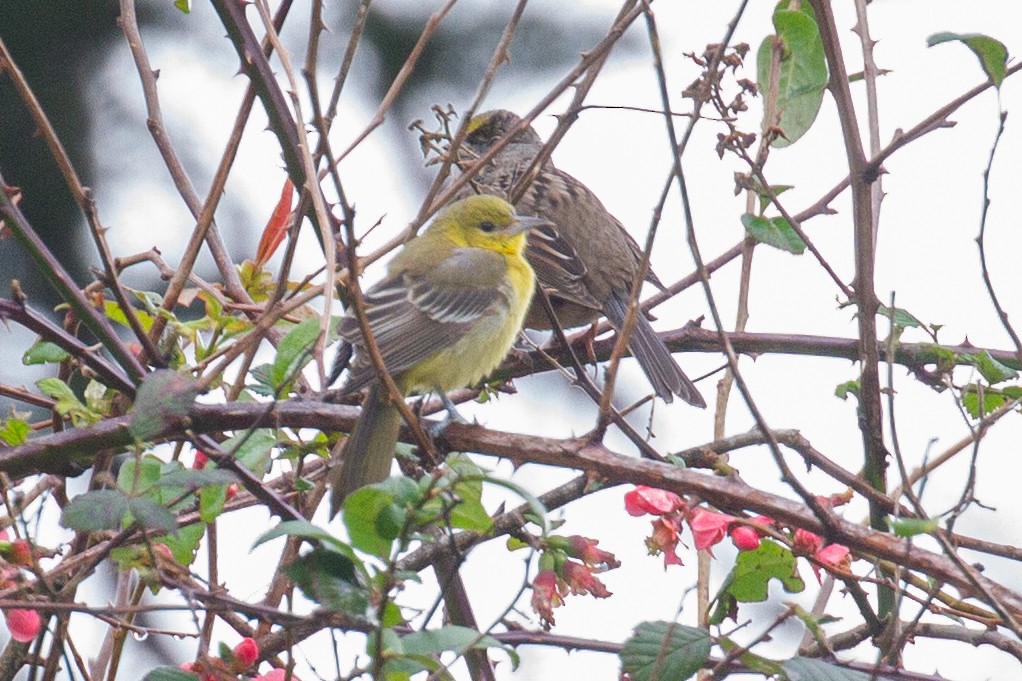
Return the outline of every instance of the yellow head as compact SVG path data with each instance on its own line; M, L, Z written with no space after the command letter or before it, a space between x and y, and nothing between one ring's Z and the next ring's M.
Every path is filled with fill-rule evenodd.
M441 234L459 247L481 248L505 254L519 255L524 251L527 231L536 226L549 223L545 219L518 216L511 205L499 197L484 194L471 196L451 204L439 213L427 230L428 234Z
M466 129L465 145L480 155L521 122L521 118L508 110L492 110L477 115L470 119ZM530 126L516 133L509 144L524 144L532 146L540 145L542 142L535 130Z

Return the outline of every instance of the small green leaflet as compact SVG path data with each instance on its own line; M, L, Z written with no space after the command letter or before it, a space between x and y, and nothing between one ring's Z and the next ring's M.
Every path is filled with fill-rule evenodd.
M982 34L962 34L951 32L940 32L927 37L927 46L932 47L939 44L956 41L962 43L972 51L980 61L981 67L997 88L999 88L1007 74L1008 51L1004 44L997 40Z
M783 217L767 218L744 213L741 220L748 234L760 242L796 255L801 255L805 249L805 244Z

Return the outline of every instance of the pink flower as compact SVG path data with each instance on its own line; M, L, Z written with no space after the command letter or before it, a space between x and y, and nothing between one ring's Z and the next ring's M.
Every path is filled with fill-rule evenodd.
M203 470L206 466L208 462L208 457L200 450L196 450L194 460L192 466L192 470Z
M533 592L531 604L535 612L540 616L541 624L545 630L549 630L555 623L553 615L553 608L563 605L564 601L558 590L558 579L556 573L552 570L541 570L534 579L532 586Z
M255 663L259 657L259 648L257 642L249 637L245 637L233 650L234 659L237 669L246 669Z
M730 533L731 539L733 543L739 551L747 551L754 550L760 546L760 537L754 528L744 525L740 525L733 528Z
M567 538L569 543L567 554L582 561L588 567L607 570L619 567L620 563L612 553L598 549L599 541L591 539L578 535L574 535Z
M688 522L693 534L696 550L707 550L712 557L712 546L720 542L727 534L727 529L734 520L734 517L701 509L697 509L688 517Z
M562 563L561 570L565 581L572 594L579 595L590 594L597 598L605 598L612 595L601 581L593 575L587 567L580 563L569 560Z
M38 612L33 610L19 609L7 610L5 614L6 623L12 638L16 641L23 643L27 643L33 641L39 633L42 625L41 618Z
M682 561L675 551L680 539L680 517L675 515L659 518L652 521L653 533L646 540L647 549L651 555L664 554L664 565L665 569L670 565L683 565Z
M820 563L839 572L849 572L851 560L849 547L835 543L826 546L816 552L813 557ZM818 581L820 581L821 577L819 566L814 562L812 566Z
M809 531L800 528L795 530L792 541L792 550L796 555L807 556L815 555L823 546L823 541L821 537Z
M641 516L645 514L658 515L664 515L685 507L685 502L675 493L640 485L625 495L625 509L631 516Z

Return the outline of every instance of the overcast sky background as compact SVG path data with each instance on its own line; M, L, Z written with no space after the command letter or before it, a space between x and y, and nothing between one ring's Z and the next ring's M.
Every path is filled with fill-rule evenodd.
M1016 79L1007 80L999 97L989 90L954 115L957 127L931 133L887 161L877 264L877 291L927 323L942 324L942 341L1008 349L1010 345L983 290L974 238L978 231L983 171L996 130L998 105L1015 114L1022 95ZM878 66L893 71L878 82L882 143L984 79L976 60L961 44L926 47L926 36L939 31L982 32L1002 40L1012 53L1022 49L1022 22L1015 2L875 0L869 10ZM112 52L90 83L98 166L94 188L114 252L121 255L158 247L173 264L194 224L170 185L145 132L141 89L126 47ZM623 487L600 492L567 507L562 533L592 535L624 562L604 578L614 597L605 601L573 596L557 614L557 633L621 641L640 620L694 618L695 552L680 551L686 565L664 572L661 559L644 555L648 520L628 518L622 507ZM238 64L210 7L197 1L194 12L145 35L171 134L189 164L199 193L203 196L237 110L245 80L233 75ZM670 165L662 120L653 114L597 108L584 113L553 155L557 165L587 183L641 243ZM857 376L857 366L838 360L767 356L741 362L758 405L773 428L799 428L817 449L851 470L859 469L861 447L853 403L833 397L834 386ZM381 243L400 231L417 211L429 177L407 121L392 117L340 166L342 179L364 229L383 218L370 243ZM836 288L814 261L760 246L755 253L749 331L856 336L852 308L838 309ZM277 142L256 114L245 137L218 221L239 259L251 256L284 179ZM684 159L702 257L709 261L741 238L745 198L734 196L732 176L742 165L713 151L718 127L702 121ZM957 531L1015 545L1022 544L1017 459L1022 428L1010 418L993 430L980 451L978 494L997 511L971 509ZM520 393L471 412L491 427L561 437L591 429L597 410L559 377L547 375L516 382ZM1006 309L1022 320L1022 295L1015 279L1022 238L1017 215L1021 137L1010 115L991 179L991 208L987 226L990 268ZM827 96L815 127L795 146L773 152L766 174L772 183L796 185L781 198L791 214L812 203L847 173L833 101ZM720 40L738 3L662 2L655 3L674 109L690 109L679 93L698 73L683 54ZM895 367L900 442L911 467L921 460L933 437L935 454L969 432L950 395L934 393ZM660 103L642 24L635 23L587 99L589 104L658 108ZM908 669L962 679L1017 679L1017 661L990 650L920 642L905 651ZM241 537L221 569L236 596L258 599L275 563L276 542L247 555L253 522L270 522L258 512L221 519L221 538ZM467 574L471 592L490 591L477 616L486 623L502 610L524 576L523 557L495 542L472 553ZM523 648L521 672L500 668L500 678L541 679L557 675L607 681L618 678L618 660L606 655ZM367 123L378 102L367 99L380 68L370 52L360 54L333 133L334 149L344 148ZM655 406L657 448L667 452L712 440L712 415L681 404ZM692 271L677 192L672 193L659 230L651 265L670 284ZM524 78L515 69L515 48L484 107L527 111L565 74L562 68ZM809 221L806 231L846 282L852 279L850 210L846 193L832 203L838 214ZM549 0L531 3L529 13L564 26L596 16L608 27L620 3L595 0L565 4ZM803 562L808 592L792 596L775 589L767 605L742 607L740 621L754 620L737 638L753 637L789 599L810 607L816 582ZM765 448L733 453L731 461L750 484L786 494ZM959 495L968 463L962 460L935 474L923 500L933 513L944 511ZM697 286L657 309L660 328L672 328L706 313L704 294ZM734 40L756 48L769 31L771 2L751 2ZM713 291L727 324L733 324L738 275L737 261L712 277ZM299 675L314 679L305 662L330 679L332 663L326 636L301 644ZM850 73L862 68L850 2L836 3ZM473 91L438 89L407 106L429 121L431 103L467 106ZM569 478L570 473L526 465L515 478L538 494ZM619 383L619 407L637 400L647 389L640 371L628 362ZM347 3L334 11L326 50L334 56L344 48L351 10ZM780 658L792 655L802 630L793 623L778 630L767 652ZM512 7L510 3L463 0L447 21L471 23L476 12ZM1022 589L1016 564L982 557L988 576ZM379 0L379 9L422 19L439 4ZM305 3L299 3L285 36L304 60ZM314 237L304 231L296 277L322 263ZM695 377L721 366L719 356L687 354L678 359ZM753 423L736 393L728 413L728 434L746 431ZM714 589L726 573L734 553L722 545L716 553ZM842 490L820 476L808 475L810 488L823 495ZM760 112L756 101L741 127L757 130ZM633 451L625 439L613 432L606 442L620 451ZM568 31L563 39L573 53L589 48ZM699 384L708 402L714 397L716 375ZM543 115L535 125L545 138L556 121ZM322 82L329 86L337 64L325 60ZM357 653L360 640L351 636L341 658ZM852 503L845 517L862 518L865 506ZM483 458L482 462L510 475L510 465ZM926 341L924 334L909 329L903 340ZM739 77L755 78L754 56ZM862 84L853 88L864 121ZM569 100L562 98L548 110L560 114ZM192 642L181 642L182 660L194 650ZM632 415L642 429L649 408Z

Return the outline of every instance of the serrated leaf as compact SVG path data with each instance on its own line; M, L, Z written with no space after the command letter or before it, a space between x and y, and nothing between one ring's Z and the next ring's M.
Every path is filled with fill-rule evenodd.
M129 498L118 490L95 490L75 497L66 505L62 512L60 521L63 526L76 531L85 532L120 529L123 521L129 510Z
M906 310L897 307L893 308L893 317L890 308L881 304L878 308L877 315L887 320L891 320L895 327L906 328L921 328L923 325L916 317Z
M850 396L859 397L861 386L859 380L850 380L836 386L835 391L835 396L845 401Z
M0 427L0 439L10 446L17 446L27 442L31 429L27 421L13 417L2 422L2 427Z
M108 300L104 302L104 312L109 319L123 326L131 328L124 311L116 301ZM135 315L139 322L142 329L148 332L151 328L153 323L153 316L135 308Z
M183 468L169 472L153 483L156 487L177 487L192 490L196 490L206 487L222 485L227 485L238 482L238 477L231 471L213 468L198 470L187 469Z
M990 389L983 391L983 399L982 410L980 407L980 393L976 390L975 386L970 386L962 394L962 403L968 414L974 419L978 419L992 412L1002 406L1006 401L1004 395L998 393L996 390Z
M964 354L960 355L960 360L977 368L983 378L992 385L1008 380L1014 379L1018 377L1018 372L995 359L986 349L981 352L974 354Z
M277 445L277 438L273 431L268 429L258 429L236 435L225 441L221 446L224 451L233 452L235 459L259 477L265 476L270 466L272 449Z
M190 565L193 561L199 545L205 533L205 525L200 522L179 528L175 534L170 534L159 537L153 542L165 544L170 550L175 560L183 565Z
M150 454L135 458L129 458L123 462L118 471L117 485L129 495L137 496L149 492L160 479L163 474L165 463L160 459Z
M270 371L270 383L279 396L285 392L287 387L292 383L305 364L313 358L312 350L320 336L320 320L316 318L310 318L298 324L287 333L278 346L278 350Z
M781 664L788 681L887 681L886 677L873 675L858 671L841 667L813 658L796 657Z
M739 602L764 602L767 598L770 579L778 579L788 593L798 593L805 589L805 583L798 574L795 556L786 548L770 540L763 540L755 550L739 552L732 569L722 588Z
M177 528L176 516L164 506L146 497L130 498L128 504L129 510L135 521L143 528L160 530L169 533L176 532Z
M635 629L632 636L624 643L620 655L622 671L627 672L633 681L684 681L698 672L710 657L711 639L706 631L666 621L641 622Z
M998 40L982 34L964 34L949 32L940 32L927 37L927 46L931 47L942 43L956 41L962 43L972 51L980 61L982 69L998 89L1007 73L1008 52L1006 46Z
M773 140L772 146L781 148L792 144L804 135L812 125L819 112L828 80L827 64L817 24L810 10L789 10L786 5L779 5L772 16L776 34L765 39L757 52L757 76L760 92L767 96L771 89L771 69L775 42L779 42L782 53L778 69L776 87L777 97L773 104L775 114L771 120L764 120L764 129L777 125L784 133Z
M144 379L139 389L130 413L129 431L137 440L144 441L152 439L182 423L186 418L191 407L201 390L198 380L187 374L165 369L153 372Z
M59 363L70 357L67 352L52 342L44 341L39 341L23 354L22 361L24 365L35 365L47 363Z
M102 415L94 412L81 402L71 388L63 381L54 377L47 377L36 382L37 387L46 395L56 400L54 409L63 416L69 416L75 425L79 426L97 422L102 419Z
M805 244L783 217L766 218L749 214L744 214L741 219L747 233L759 242L763 243L796 255L801 255L805 249Z

